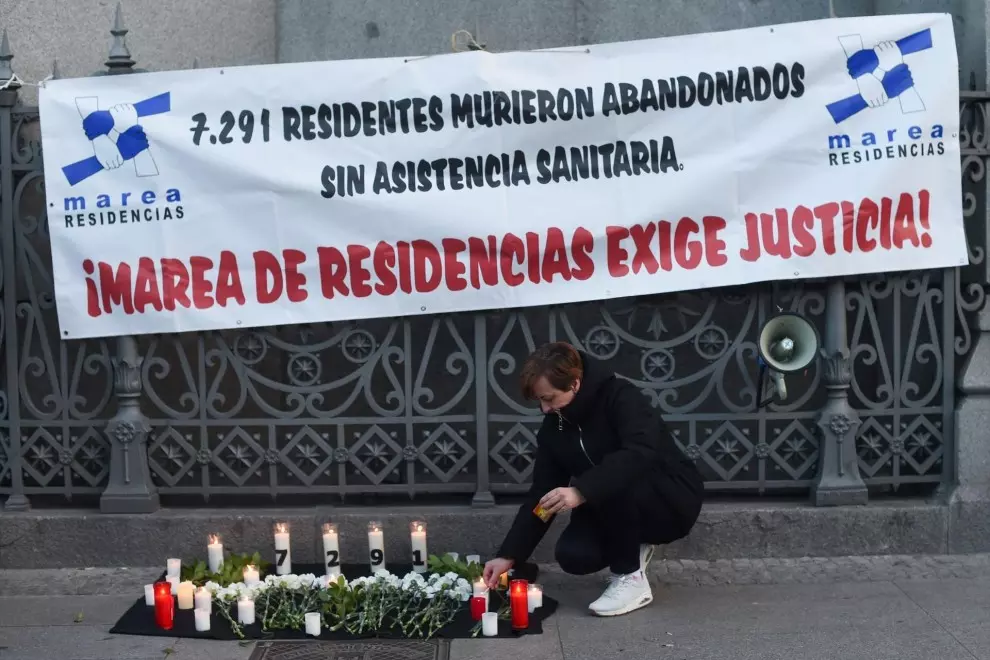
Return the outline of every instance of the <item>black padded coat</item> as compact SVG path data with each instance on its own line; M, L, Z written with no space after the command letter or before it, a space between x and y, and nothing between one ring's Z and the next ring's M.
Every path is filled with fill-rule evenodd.
M703 501L704 485L696 466L681 451L673 439L659 411L635 385L617 377L599 362L580 352L584 369L581 385L573 400L558 413L547 414L538 433L532 485L497 555L521 563L528 559L545 534L551 522L543 523L532 511L544 494L557 487L571 485L578 489L587 501L581 506L604 507L611 505L635 506L639 512L644 543L665 544L686 536L697 520Z

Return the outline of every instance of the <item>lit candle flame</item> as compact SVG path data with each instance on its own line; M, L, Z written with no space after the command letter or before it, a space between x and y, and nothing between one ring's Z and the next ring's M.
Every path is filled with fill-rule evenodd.
M323 528L323 534L337 535L337 526L332 523L324 523Z
M276 526L276 532L279 533L286 533L287 531L287 524L283 522L284 523L277 523Z
M210 545L219 544L220 542L220 536L215 534L211 534L213 535L209 535L209 543Z

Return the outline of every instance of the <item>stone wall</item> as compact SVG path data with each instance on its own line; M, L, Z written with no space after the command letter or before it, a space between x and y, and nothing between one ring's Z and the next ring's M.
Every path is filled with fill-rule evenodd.
M986 87L986 0L517 0L509 3L484 0L204 0L121 0L131 52L141 67L157 70L186 69L197 59L201 66L224 66L326 59L434 54L450 51L450 34L461 28L478 34L491 50L529 49L687 34L840 16L927 12L952 12L960 54L960 78L965 87L974 76L979 90ZM115 0L3 0L0 4L0 23L10 33L16 71L24 80L36 81L49 75L53 59L58 59L60 74L67 77L83 76L101 69L109 46ZM25 102L32 102L33 92L26 89Z

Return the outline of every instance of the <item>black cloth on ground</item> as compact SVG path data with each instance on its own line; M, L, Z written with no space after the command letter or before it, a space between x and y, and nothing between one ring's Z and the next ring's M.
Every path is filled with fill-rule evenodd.
M175 610L174 623L172 630L164 630L155 623L154 606L146 605L143 595L123 615L109 632L114 634L226 640L237 639L225 617L218 612L214 602L210 630L205 632L195 631L194 610ZM344 640L370 638L403 639L401 631L388 631L359 637L343 631L332 632L323 627L319 638L308 636L301 630L277 630L266 633L261 630L260 614L256 612L256 624L243 627L246 640L274 639L279 640L303 639ZM522 631L512 631L510 621L500 620L498 637L505 638L542 634L542 622L556 612L558 602L544 595L543 606L529 614L529 628ZM471 631L477 623L470 617L469 602L465 602L453 621L438 632L435 637L450 639L462 639L471 638ZM525 564L513 569L513 578L525 579L532 583L538 578L538 567L533 564ZM371 571L367 565L342 565L342 573L350 579L368 575ZM296 565L294 573L322 575L325 570L321 564ZM412 565L395 565L390 567L390 571L401 576L412 570ZM232 616L236 619L236 603L231 609ZM164 573L159 580L164 580Z

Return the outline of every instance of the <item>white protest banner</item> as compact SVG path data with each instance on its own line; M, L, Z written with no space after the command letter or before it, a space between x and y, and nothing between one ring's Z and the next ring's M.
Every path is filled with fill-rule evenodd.
M51 81L41 90L40 105L56 296L62 336L69 338L258 326L554 304L773 280L960 266L967 261L961 205L957 62L951 17L943 14L837 19L719 33L534 52L471 52L419 57L239 67Z

